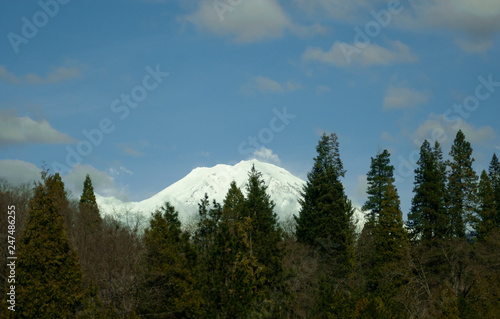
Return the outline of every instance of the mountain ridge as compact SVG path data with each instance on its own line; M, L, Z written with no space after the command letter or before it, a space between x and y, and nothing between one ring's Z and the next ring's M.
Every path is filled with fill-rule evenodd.
M218 164L212 167L197 167L184 177L152 196L139 202L123 202L113 197L103 197L96 193L96 199L102 214L115 214L128 211L139 215L148 220L152 213L167 201L171 203L179 213L179 219L184 224L195 218L198 211L198 204L207 192L211 203L214 199L221 205L233 180L246 196L246 185L251 168L255 165L255 169L262 174L262 178L267 187L267 192L275 204L275 211L281 223L299 214L300 207L299 200L302 196L301 193L306 182L281 167L254 159L252 160L244 160L234 165ZM359 224L359 215L355 223Z

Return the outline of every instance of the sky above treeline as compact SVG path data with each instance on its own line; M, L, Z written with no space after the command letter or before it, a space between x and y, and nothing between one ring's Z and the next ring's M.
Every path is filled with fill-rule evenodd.
M145 199L185 176L195 167L234 163L252 158L276 164L304 179L312 166L316 146L322 132L335 132L339 137L341 157L347 172L343 182L350 198L360 206L366 199L366 178L371 158L384 149L389 149L405 216L411 204L414 171L420 145L425 140L440 140L446 156L458 129L462 129L474 148L475 170L487 169L493 153L500 155L500 2L495 0L352 1L334 0L147 0L95 1L42 0L38 1L1 1L0 9L0 173L11 183L25 182L38 177L41 168L61 172L68 187L76 193L81 191L85 174L90 173L97 194L133 201Z

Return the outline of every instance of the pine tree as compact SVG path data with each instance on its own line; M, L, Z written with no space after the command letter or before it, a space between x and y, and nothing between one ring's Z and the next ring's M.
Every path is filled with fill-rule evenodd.
M102 259L106 254L103 247L102 228L102 219L100 215L90 176L87 174L84 183L83 191L79 203L79 212L77 215L73 231L74 237L73 242L78 253L79 261L84 277L84 285L86 288L85 304L84 308L92 306L91 310L87 309L79 316L86 316L85 313L95 312L103 308L101 303L98 299L100 285L104 284L100 270L102 263Z
M295 217L297 224L296 235L299 242L305 243L317 248L335 264L335 276L339 278L346 277L351 270L354 262L353 239L353 231L351 225L351 219L353 212L352 205L345 194L344 188L339 179L344 176L345 172L340 158L337 137L334 133L329 135L324 134L316 147L318 155L314 159L314 165L312 170L308 175L307 183L302 193L303 199L299 201L302 206L298 217Z
M82 289L81 285L82 277L76 254L71 248L64 225L63 217L60 210L61 204L59 195L65 194L64 185L57 174L53 176L45 176L45 185L40 184L34 189L35 194L30 203L29 218L21 240L17 268L17 294L18 308L15 313L21 318L70 318L74 316L82 300Z
M496 155L497 154L494 154L491 161L489 168L489 176L493 188L496 205L496 210L497 214L495 219L494 220L495 225L500 228L500 163Z
M474 224L479 240L485 240L491 230L499 225L495 223L498 217L498 213L496 210L494 191L490 180L487 173L483 169L481 176L478 188L478 208L477 215L474 219Z
M255 246L252 235L254 235L253 222L246 212L246 200L241 191L233 181L224 201L222 208L215 203L212 209L208 209L208 196L200 203L200 213L203 217L199 225L196 237L196 241L200 247L198 258L198 281L202 289L203 298L205 302L203 317L212 318L244 318L257 315L264 301L266 278L264 274L265 267L258 260L254 252Z
M254 254L250 235L253 231L251 217L244 217L245 199L243 194L233 181L223 203L221 222L219 226L213 257L216 271L215 278L215 286L219 293L220 311L217 315L222 318L229 318L246 317L259 311L256 305L263 303L265 286L264 267L258 260Z
M378 224L375 230L374 238L375 244L375 265L374 269L377 277L382 277L383 272L385 274L391 273L392 277L391 281L384 288L392 294L398 284L402 286L402 282L397 283L394 274L400 267L398 266L403 260L408 260L409 254L409 244L408 235L405 229L400 208L400 201L395 186L389 181L382 201Z
M394 183L394 175L393 177L394 167L390 163L390 154L386 149L383 152L378 154L375 158L371 158L371 163L370 170L367 175L368 188L367 189L368 199L362 208L364 211L371 210L367 217L369 223L375 223L380 213L385 191L389 183Z
M145 230L144 241L146 248L145 262L146 268L146 274L139 305L139 313L148 316L167 318L193 318L199 316L200 302L199 291L194 288L195 283L188 264L187 255L181 229L181 224L178 218L178 212L168 202L154 213L150 222L150 227Z
M447 234L449 223L446 207L446 178L445 165L442 160L442 153L440 145L436 142L434 148L431 148L429 142L425 140L420 149L420 157L417 163L418 167L415 171L414 194L412 201L411 211L408 216L408 225L412 239L431 240L437 238L445 238Z
M95 232L99 230L102 224L102 219L100 215L90 176L87 173L84 183L83 191L79 203L79 223L82 224L87 232Z
M262 174L256 170L254 165L249 173L248 183L246 188L247 192L244 209L244 217L250 218L251 222L251 227L249 230L249 241L251 252L263 266L263 274L266 278L267 296L269 307L264 306L262 311L270 311L276 316L284 311L287 306L287 292L283 284L283 277L284 271L282 263L284 255L284 251L281 244L283 240L283 231L278 223L278 218L274 210L275 205L267 191L267 187L262 178Z
M461 130L459 130L452 146L450 153L452 160L449 162L450 170L448 186L449 200L449 214L451 219L450 224L450 230L453 237L464 238L466 234L466 223L473 214L476 209L476 197L477 177L472 167L474 160L472 156L472 149L470 143L466 141L465 136Z
M281 261L283 257L283 252L279 245L283 237L283 233L281 228L278 223L278 219L274 209L275 205L267 192L267 187L262 178L262 174L256 170L254 165L250 172L247 187L247 195L245 205L244 217L250 217L252 221L252 231L250 234L250 240L252 247L253 253L259 261L265 266L268 280L279 281L282 274L282 268Z

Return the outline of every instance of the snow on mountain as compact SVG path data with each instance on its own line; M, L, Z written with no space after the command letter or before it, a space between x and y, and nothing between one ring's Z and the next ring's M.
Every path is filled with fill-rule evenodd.
M242 161L234 166L221 164L209 168L205 167L195 168L185 177L151 197L139 202L123 202L113 197L103 197L96 194L97 202L101 211L105 214L119 214L127 211L138 214L147 220L156 209L168 201L179 211L179 217L182 223L186 223L197 215L198 209L198 204L207 192L210 202L215 199L218 203L222 203L233 180L246 196L246 187L249 173L253 165L262 175L264 181L268 188L267 192L276 205L275 209L280 221L285 221L295 214L298 215L300 207L298 201L305 182L282 168L275 165L255 160ZM362 221L363 212L357 211L355 219Z

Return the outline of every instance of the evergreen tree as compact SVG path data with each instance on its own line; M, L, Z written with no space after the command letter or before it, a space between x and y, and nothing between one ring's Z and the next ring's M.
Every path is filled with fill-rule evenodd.
M369 223L375 223L379 215L382 208L382 203L386 189L388 184L395 182L393 174L395 168L390 163L390 154L386 149L383 152L378 154L375 158L371 158L371 163L370 170L367 175L368 188L367 189L368 198L362 209L365 211L370 209L370 213L367 215Z
M79 203L79 223L83 225L86 231L91 232L95 232L99 230L102 224L102 219L100 215L98 206L96 202L96 199L90 176L87 173L84 183L83 191Z
M445 166L442 160L442 153L440 145L436 142L434 148L431 148L429 142L425 140L420 149L420 157L417 163L418 167L415 171L414 194L412 201L411 211L408 216L408 225L412 239L414 240L418 239L429 240L446 237L449 225L449 221L446 208L446 177Z
M146 268L146 274L139 306L139 312L145 316L168 318L193 318L199 316L200 302L199 291L194 288L195 283L188 264L188 260L186 256L189 252L185 250L186 244L182 235L181 224L178 218L178 212L168 202L154 213L150 222L150 227L145 230L144 241L146 248L145 262Z
M466 141L465 136L460 129L457 134L451 149L450 155L453 159L449 162L450 170L448 185L449 202L450 227L451 235L455 237L462 238L466 236L466 223L471 217L476 209L476 189L477 177L472 167L474 160L472 156L472 149L470 143Z
M72 238L74 227L74 215L69 206L69 202L67 198L67 192L66 192L62 178L59 173L52 175L42 174L42 178L47 188L49 196L52 200L58 211L62 214L67 234L70 240L70 244L74 243Z
M345 172L339 153L339 146L336 134L323 135L316 148L318 154L314 159L314 165L308 176L307 182L302 193L303 197L300 201L301 207L299 214L295 219L297 223L296 231L297 241L310 245L319 252L320 260L319 292L315 303L316 315L320 317L333 316L345 316L351 312L351 293L347 285L347 281L351 275L354 264L354 253L353 230L351 219L353 212L352 204L347 198L340 178L344 176Z
M256 170L254 165L250 172L247 187L247 194L244 209L244 217L250 218L251 224L248 241L250 246L251 252L263 266L263 273L266 279L265 284L268 290L266 296L269 306L263 304L262 311L270 311L276 316L284 311L287 305L287 292L283 284L283 279L284 271L282 263L284 255L284 251L282 247L283 235L283 231L278 223L278 218L274 210L275 205L267 191L267 187L262 178L262 174Z
M203 317L212 318L249 318L258 314L265 300L265 284L270 284L264 275L265 267L257 259L255 249L259 250L254 241L255 231L253 227L253 221L246 212L246 200L241 191L233 181L224 201L222 208L214 202L214 208L209 209L207 195L200 205L200 213L203 217L200 222L196 237L196 241L200 247L198 259L198 275L205 303Z
M492 160L489 167L489 176L493 188L496 205L496 210L497 214L495 219L494 220L495 225L500 228L500 163L495 153L492 158Z
M379 221L374 234L375 248L375 274L378 278L383 276L382 274L392 273L393 279L386 285L391 287L384 287L386 291L392 294L398 284L402 286L402 282L397 283L394 274L403 260L408 260L409 254L409 244L408 235L404 227L400 205L399 197L395 187L390 180L385 190L379 217Z
M17 265L17 306L16 315L21 318L70 318L75 316L78 307L82 300L82 289L81 285L82 277L76 254L71 248L64 225L63 217L60 210L61 203L55 200L66 200L58 197L65 193L64 186L58 174L54 176L45 176L45 185L40 184L34 189L35 193L29 207L29 218L21 240Z
M353 239L353 231L351 225L351 219L353 212L352 206L345 194L344 188L339 179L344 176L345 172L340 158L337 138L335 134L323 135L316 149L318 154L314 159L314 165L312 170L308 175L308 179L302 194L303 199L299 201L302 206L298 217L295 217L297 224L296 232L297 240L317 248L335 264L335 276L339 278L346 277L351 270L354 262Z
M216 239L215 250L212 255L215 272L215 285L217 290L219 309L217 316L224 318L250 317L258 311L257 305L263 302L265 284L264 267L258 260L254 254L250 235L253 231L251 217L244 217L245 199L243 194L233 181L223 203L222 215Z
M274 210L275 205L267 192L267 187L262 179L262 174L256 170L254 165L250 172L247 187L247 197L245 203L244 217L250 217L252 222L252 230L250 234L250 242L253 253L259 261L265 266L267 279L274 281L274 284L279 281L282 274L282 268L281 261L283 257L283 251L279 245L283 237L283 232L278 223L278 218Z
M494 191L487 173L483 169L481 176L478 188L478 208L477 215L474 219L475 223L474 224L479 240L485 240L491 230L499 225L495 223L498 217L498 213L496 210Z

